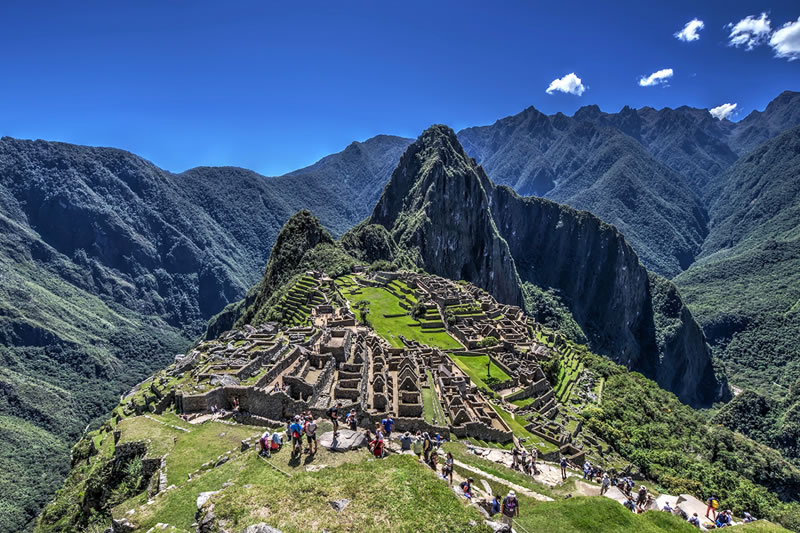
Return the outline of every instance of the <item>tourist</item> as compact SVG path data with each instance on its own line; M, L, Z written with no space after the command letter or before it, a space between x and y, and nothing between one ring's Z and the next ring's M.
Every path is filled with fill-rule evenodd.
M583 473L584 471L583 479L586 480L589 476L591 472L592 468L591 464L587 461L586 461L583 466Z
M662 509L662 511L670 513L672 513L674 509L673 509L668 501L666 501Z
M433 470L435 472L437 471L438 455L435 451L430 454L430 460L429 465Z
M607 473L604 473L602 479L601 484L601 488L600 493L601 495L605 494L608 490L611 484L610 479Z
M239 412L240 411L240 407L238 397L234 396L232 400L233 411L235 412Z
M383 440L384 434L384 432L383 427L381 423L376 423L376 427L375 431L376 435L376 439Z
M493 516L501 512L501 506L500 497L496 495L495 495L493 501L491 502L490 515L491 516Z
M636 505L633 500L632 496L629 495L623 505L627 508L632 512L636 513Z
M524 470L527 466L528 460L528 454L527 450L523 447L522 446L520 457L521 462L521 466L522 466Z
M356 411L353 407L346 417L346 422L349 426L350 430L355 431L357 430L357 416Z
M338 401L327 410L327 414L331 421L333 425L333 434L335 438L338 434L338 411L341 407L341 403L342 402Z
M697 513L695 512L692 517L689 518L688 523L697 528L700 528L700 521Z
M280 392L281 390L281 386L279 382L277 381L276 381L273 388L273 392Z
M409 432L407 430L400 439L401 445L401 451L407 451L411 450L412 444L412 438Z
M270 430L266 430L259 439L259 455L270 457Z
M511 490L503 501L502 506L503 522L510 527L513 525L513 519L519 516L519 504L517 500L515 492Z
M535 475L539 473L537 467L536 463L538 456L538 450L534 447L532 447L530 451L531 469L531 476Z
M459 486L463 493L464 497L471 500L472 496L472 485L474 481L470 476L466 481L462 481Z
M515 444L512 451L512 469L517 469L519 465L519 451Z
M442 474L443 479L449 479L449 484L452 485L453 481L454 459L452 453L448 451L445 463L443 467L443 476Z
M418 458L422 453L423 443L423 439L421 435L420 431L417 431L413 443L413 450L415 454Z
M428 433L424 432L422 436L423 441L422 444L424 460L425 464L429 462L429 457L432 447L432 443Z
M648 493L647 488L643 485L641 485L638 492L637 497L637 506L640 510L644 510L646 506L648 497Z
M436 448L438 449L441 447L442 441L443 440L441 435L438 433L437 432L435 436L436 442Z
M376 438L370 442L369 446L373 453L376 458L380 458L384 457L385 453L385 445L383 439L378 435L376 435Z
M394 425L394 421L391 415L389 415L381 421L384 430L385 436L387 439L391 437L391 435Z
M300 418L297 414L293 420L289 427L289 429L293 445L293 454L302 454L302 439L303 427L302 427Z
M713 519L711 520L716 520L717 516L717 510L719 507L719 501L716 496L712 494L707 501L707 505L706 518ZM713 517L708 515L713 513Z
M752 522L756 520L750 513L745 511L743 514L743 522L746 523Z
M561 456L560 460L560 464L562 480L566 480L567 478L567 461L565 457Z
M317 440L316 435L317 425L311 415L307 415L305 425L303 429L307 439L308 449L308 453L311 455L315 455L318 450Z
M727 527L732 525L732 514L730 510L720 512L715 522L716 527L719 528Z
M282 441L280 436L278 432L273 432L271 440L270 448L272 453L279 451L282 445Z

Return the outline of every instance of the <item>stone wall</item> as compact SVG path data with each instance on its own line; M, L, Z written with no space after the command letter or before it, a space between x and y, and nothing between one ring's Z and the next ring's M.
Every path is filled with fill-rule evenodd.
M480 422L469 422L459 426L455 426L451 428L452 433L461 438L471 437L480 440L497 442L502 444L513 441L513 433L510 431L504 431L489 427Z

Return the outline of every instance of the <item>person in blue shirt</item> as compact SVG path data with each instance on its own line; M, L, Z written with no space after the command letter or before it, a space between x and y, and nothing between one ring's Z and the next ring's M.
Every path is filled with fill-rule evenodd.
M302 453L302 438L303 428L300 422L299 416L295 416L293 421L289 427L289 433L291 437L293 445L293 453Z
M495 495L493 500L491 504L491 508L490 515L491 516L498 514L501 510L500 496Z
M393 429L394 423L393 418L389 415L381 421L384 428L385 438L390 438Z

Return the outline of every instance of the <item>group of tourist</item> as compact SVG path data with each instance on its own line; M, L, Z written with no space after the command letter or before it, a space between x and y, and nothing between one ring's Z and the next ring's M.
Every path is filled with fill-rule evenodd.
M536 466L536 461L538 457L538 453L535 447L531 447L530 451L523 447L514 446L512 453L512 469L518 470L528 475L533 476L539 473L539 472Z
M293 446L292 451L293 455L299 455L306 453L311 456L316 455L318 448L316 433L318 426L313 416L310 411L305 411L299 415L295 415L287 424L287 441L291 441ZM303 449L303 438L305 437L307 441L307 447Z
M289 390L289 385L285 384L281 385L280 381L276 381L273 387L273 392L284 392L288 394Z
M640 485L634 496L635 483L630 476L618 477L614 469L606 471L587 461L583 464L583 479L600 483L600 495L605 494L612 485L618 488L628 497L622 504L632 512L640 513L651 507L653 497L645 486ZM292 442L292 455L307 453L312 456L318 452L316 434L318 425L310 411L305 411L287 422L285 442ZM407 430L399 439L402 452L412 451L430 467L439 474L437 451L444 440L440 434L431 435L427 432L418 431L413 436ZM370 452L378 459L386 456L386 442L394 432L395 421L391 415L387 416L375 425L374 438L368 428L366 434ZM519 503L513 490L502 500L496 495L490 505L490 515L501 514L505 523L511 525L514 517L519 517ZM538 473L536 462L538 455L534 447L529 451L522 447L515 446L512 450L512 468L533 475ZM707 499L706 519L713 521L715 527L720 528L733 525L731 510L719 511L719 500L713 495ZM259 454L267 457L280 450L284 441L279 433L266 431L259 440ZM696 512L691 517L678 506L673 508L667 501L662 510L679 516L695 527L700 527L700 518ZM453 485L454 459L452 453L448 452L441 467L440 477ZM334 437L338 436L341 402L336 402L327 410L327 416L333 425ZM458 485L462 495L470 501L473 497L473 478L469 477ZM351 409L344 418L349 429L356 431L358 426L356 409ZM565 457L561 456L559 463L563 480L567 478L567 467L571 465ZM755 519L745 511L744 522L749 522ZM303 437L307 440L307 447L303 449ZM238 401L234 400L234 409L238 409Z
M507 496L501 502L499 496L495 495L491 505L490 515L493 516L501 512L504 524L508 525L509 527L513 526L513 519L519 517L519 504L514 490L510 490Z

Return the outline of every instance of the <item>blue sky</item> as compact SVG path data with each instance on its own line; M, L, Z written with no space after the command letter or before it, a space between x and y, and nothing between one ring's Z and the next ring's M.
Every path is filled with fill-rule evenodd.
M582 105L597 104L605 111L617 111L624 105L713 107L736 102L735 121L764 106L784 89L800 90L800 63L775 54L794 50L794 26L786 29L781 50L769 45L770 33L757 34L748 52L745 35L739 31L740 47L730 45L731 24L753 16L742 28L755 28L764 11L773 31L800 19L799 2L674 1L664 2L355 2L179 2L45 2L8 0L0 5L0 135L125 148L175 172L199 165L237 165L272 176L299 168L352 142L383 133L414 137L431 123L445 123L456 129L489 123L533 105L545 113L572 113ZM573 72L582 81L583 94L545 93L553 81ZM673 35L693 18L704 21L697 40L683 42ZM673 69L667 82L641 87L638 80L665 69Z

